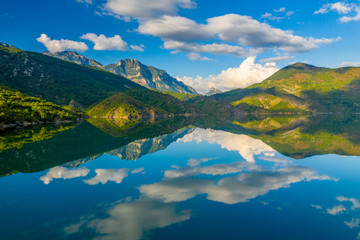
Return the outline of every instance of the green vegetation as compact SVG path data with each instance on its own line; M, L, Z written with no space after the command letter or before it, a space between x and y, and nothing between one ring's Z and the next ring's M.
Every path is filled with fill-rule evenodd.
M131 89L121 93L117 93L88 109L86 112L89 116L102 117L113 116L113 113L119 110L123 115L117 113L117 118L125 118L138 119L144 116L163 116L183 114L193 111L190 105L171 96L157 92L144 89Z
M0 136L0 152L9 149L15 148L20 149L26 144L44 140L50 138L54 136L58 133L65 131L73 127L75 124L57 125L52 124L50 125L46 125L36 126L29 128L22 128L10 131L3 132Z
M22 92L31 96L41 98L59 105L70 105L77 106L82 110L118 92L122 92L132 88L143 88L131 81L123 77L93 67L89 67L47 56L39 53L22 51L13 51L8 47L3 47L0 51L0 85Z
M169 95L182 101L186 101L190 100L190 99L195 97L199 95L196 94L182 93L171 91L160 91L161 93Z
M10 90L0 87L0 123L6 124L18 122L51 122L69 120L76 120L80 115L68 108L62 107L57 105L38 98L28 96L17 91Z
M219 101L224 101L246 112L252 112L256 111L272 113L279 112L344 112L360 112L360 98L358 98L358 91L360 88L360 68L351 67L334 69L322 68L300 63L296 63L280 70L262 82L251 86L246 89L237 89L210 97Z
M294 103L287 99L267 93L263 92L265 93L261 93L254 96L248 96L238 101L232 102L231 105L236 106L240 105L241 104L245 104L250 106L254 106L261 109L267 110L271 112L303 112L307 109L303 108L300 108L300 106L296 106Z

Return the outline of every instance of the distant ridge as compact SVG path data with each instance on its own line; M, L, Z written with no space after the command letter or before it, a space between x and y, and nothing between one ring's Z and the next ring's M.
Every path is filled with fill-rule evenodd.
M43 54L49 56L61 59L63 60L72 61L79 64L101 68L105 70L122 76L127 78L132 81L142 86L149 88L153 88L162 91L172 91L181 93L198 94L192 87L188 86L182 82L170 76L166 71L158 69L157 68L145 65L135 59L127 59L118 61L116 64L111 64L104 66L98 62L93 59L86 57L75 52L69 51L65 51L61 52L54 53L48 52L43 52Z
M101 68L103 65L93 59L89 58L72 51L65 51L61 52L54 53L48 52L41 52L45 55L58 58L63 60L72 61L79 64L90 66L97 67Z

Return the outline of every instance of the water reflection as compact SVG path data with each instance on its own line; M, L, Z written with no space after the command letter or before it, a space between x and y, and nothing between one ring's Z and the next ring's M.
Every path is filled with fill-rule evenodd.
M86 122L76 127L37 142L24 144L22 148L11 148L0 153L0 169L3 175L19 172L32 173L15 175L0 178L0 209L7 218L0 218L0 226L4 239L128 239L132 240L147 239L198 239L202 237L209 239L290 239L355 239L360 236L360 209L359 178L350 179L346 170L335 175L328 168L333 165L337 168L347 162L356 173L358 158L347 158L336 155L316 156L322 154L358 155L360 142L356 136L358 122L354 120L347 122L351 127L344 126L344 120L331 122L313 121L310 116L290 117L277 116L273 118L268 116L257 119L238 119L215 124L195 119L171 120L169 124L158 122L151 126L137 125L132 133L117 132L107 127L103 132L101 123L96 127ZM338 125L342 131L333 130L330 126ZM254 231L260 227L264 231ZM23 227L17 231L19 224Z
M103 240L123 239L132 240L137 240L143 237L144 232L157 228L162 228L177 223L189 220L191 216L191 210L176 211L176 205L172 203L164 203L160 201L151 199L138 199L140 200L128 201L122 201L116 204L106 211L107 218L89 217L86 221L82 220L78 223L73 224L65 228L65 232L69 234L73 234L87 228L95 229L98 236L92 239Z
M77 169L68 169L64 167L58 166L59 167L55 167L49 170L44 176L40 177L40 180L43 181L44 184L48 184L54 179L71 179L79 177L83 177L87 176L90 171L90 170L84 167Z
M242 173L236 176L226 177L215 180L211 180L199 178L182 177L182 173L178 174L173 171L167 174L171 178L166 178L161 182L148 185L144 185L139 188L140 192L146 196L153 198L160 199L166 202L178 202L187 200L201 194L206 194L208 200L220 202L228 204L233 204L241 202L245 202L249 200L265 194L272 190L276 190L281 188L288 187L292 184L305 181L308 182L314 180L334 180L330 177L325 175L318 175L315 170L297 166L288 166L274 170L267 170L257 166L252 166L249 173ZM211 171L200 171L204 169L196 169L191 173L212 174L214 173L222 175L228 174L228 171L217 171L219 166L205 167ZM240 168L229 166L231 170L230 172L243 171L242 165Z
M237 151L246 161L250 162L254 162L254 155L258 155L263 154L267 156L274 156L275 152L277 152L260 140L242 134L240 135L222 131L216 131L209 129L197 129L189 134L188 134L179 141L188 142L195 141L198 143L205 141L212 144L216 143L220 145L221 147L230 151Z

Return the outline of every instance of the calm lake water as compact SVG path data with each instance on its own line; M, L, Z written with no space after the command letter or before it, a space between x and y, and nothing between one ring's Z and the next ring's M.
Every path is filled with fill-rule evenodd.
M134 240L143 239L296 239L319 240L360 239L360 156L360 129L358 119L334 121L315 121L306 117L276 117L239 121L214 120L209 122L188 120L174 120L140 126L130 131L120 130L110 124L84 122L75 126L50 127L26 130L3 134L0 157L0 239L12 240L49 239L94 239L101 240L124 239Z

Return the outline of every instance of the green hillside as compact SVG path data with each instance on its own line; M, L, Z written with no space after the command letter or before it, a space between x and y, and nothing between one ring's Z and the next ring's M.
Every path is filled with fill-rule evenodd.
M0 85L15 89L31 96L38 97L51 102L61 105L69 105L84 109L118 92L121 92L133 88L143 88L131 81L123 77L104 71L51 57L38 53L18 50L10 45L5 46L2 44L0 50Z
M312 111L325 112L356 112L360 111L360 99L357 92L360 88L360 68L352 67L333 69L317 67L301 63L297 63L286 67L277 72L262 82L251 86L245 89L237 89L210 97L216 100L226 102L245 111L286 112L308 112Z
M183 114L189 113L193 111L191 105L175 98L169 95L163 94L159 92L142 89L132 89L124 92L115 94L111 96L87 110L86 112L89 116L113 118L133 119L139 119L143 116L163 116Z
M0 85L0 129L1 125L12 124L16 123L21 124L33 122L39 123L40 122L53 122L69 120L75 120L79 117L79 113L74 111L69 108L62 107L58 105L46 101L39 98L33 97L28 96L18 91L15 91L3 88Z

